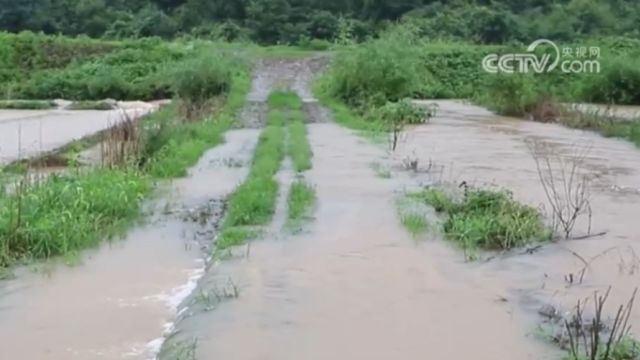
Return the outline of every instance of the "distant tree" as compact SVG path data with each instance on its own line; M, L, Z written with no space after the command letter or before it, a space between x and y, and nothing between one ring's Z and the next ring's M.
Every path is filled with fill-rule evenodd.
M308 31L310 36L314 38L325 39L333 39L336 35L338 31L339 24L339 20L337 16L328 11L324 10L316 11L311 15Z
M247 8L247 25L253 31L255 39L262 43L278 43L284 36L285 26L288 22L291 8L287 0L251 0Z

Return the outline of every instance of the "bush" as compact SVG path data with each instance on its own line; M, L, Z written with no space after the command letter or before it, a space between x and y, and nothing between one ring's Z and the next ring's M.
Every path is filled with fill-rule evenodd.
M631 105L640 104L640 62L637 57L625 56L620 56L601 63L601 73L585 75L585 80L583 85L581 97L589 102L613 104L627 104Z
M468 98L473 97L482 85L487 73L481 68L482 60L487 54L498 51L499 47L478 46L463 44L445 44L436 43L423 45L420 49L420 66L429 74L428 81L424 81L419 91L419 96L428 99L437 99Z
M182 63L176 68L171 76L172 80L172 89L179 98L193 104L202 105L206 101L214 97L224 94L230 89L233 75L237 60L229 56L219 53L213 53L209 54L203 54L195 59L186 61Z
M500 73L491 75L486 78L485 87L485 92L478 95L477 100L484 105L501 115L516 116L522 116L527 114L536 104L542 95L539 90L536 80L532 74L523 74L519 73L509 74L504 74Z
M417 44L415 38L409 30L401 29L396 32L390 33L379 39L365 43L355 48L338 54L334 61L333 66L327 75L330 79L328 83L330 95L353 107L364 108L370 105L376 107L381 106L390 101L397 101L403 98L410 97L419 90L426 77L424 69L420 67L420 59Z

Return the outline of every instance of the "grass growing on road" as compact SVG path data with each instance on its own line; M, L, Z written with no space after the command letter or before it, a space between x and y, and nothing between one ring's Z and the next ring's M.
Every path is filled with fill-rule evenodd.
M284 91L274 91L269 97L267 102L270 109L267 115L267 125L261 135L255 151L249 175L245 182L236 189L229 199L228 208L221 232L216 243L216 251L220 252L245 243L259 234L259 228L270 223L275 213L277 200L280 187L275 178L286 156L291 156L296 171L301 172L311 169L311 150L308 142L301 99L295 94ZM310 186L301 180L292 184L288 197L289 223L297 223L304 219L315 200L315 190Z
M305 181L300 179L294 182L291 186L289 191L287 205L288 203L288 219L290 227L296 227L309 216L309 214L316 201L316 196L315 189Z
M285 155L285 113L279 110L271 110L267 117L267 126L263 131L255 150L250 172L246 181L235 190L229 199L228 208L221 233L216 244L216 250L221 251L231 247L240 245L250 239L256 227L268 224L274 216L279 187L274 177L279 170ZM270 103L280 95L273 94L269 99Z
M429 190L411 195L411 197L434 207L437 212L448 216L443 225L443 229L447 238L461 245L464 249L472 251L477 249L496 250L506 250L527 245L533 243L551 240L552 233L545 225L541 214L534 208L522 204L513 199L512 195L505 191L499 191L468 189L460 201L441 190Z
M297 172L303 172L312 169L312 151L307 136L307 129L305 123L304 113L300 111L292 111L290 115L291 119L290 123L288 124L289 134L288 153L293 162L294 167Z

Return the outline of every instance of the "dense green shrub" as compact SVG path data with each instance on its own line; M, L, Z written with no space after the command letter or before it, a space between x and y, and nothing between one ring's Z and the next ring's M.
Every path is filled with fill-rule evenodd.
M19 83L12 86L12 96L16 98L39 99L65 98L75 100L97 100L107 98L112 98L120 100L146 100L171 97L173 93L170 80L167 73L184 61L189 60L203 50L191 48L186 44L165 43L149 40L136 42L137 47L123 47L104 56L83 61L76 61L61 69L53 68L48 68L33 72L30 76Z
M420 66L420 57L418 44L413 34L403 28L396 32L390 33L379 39L365 43L355 48L337 54L327 80L328 90L331 95L351 106L362 108L369 105L380 106L389 101L397 101L403 98L409 97L418 92L423 82L428 80L424 68Z
M484 85L484 93L480 93L477 97L477 100L494 111L503 115L518 116L522 116L526 114L531 110L542 95L539 91L539 87L536 82L536 78L531 74L516 74L494 74L487 76Z
M640 104L640 61L637 57L623 56L605 59L601 63L601 73L593 74L583 75L584 79L581 91L581 99L587 102L603 103L610 104Z
M177 65L172 74L172 89L177 96L182 99L194 104L202 104L207 100L227 92L230 88L234 71L238 60L233 57L217 52L211 52L203 53L199 57L185 61Z
M446 44L442 43L426 44L420 48L420 65L429 75L422 83L419 93L420 97L430 99L471 98L481 86L487 74L482 68L482 60L487 54L498 51L498 47L477 46L461 43Z

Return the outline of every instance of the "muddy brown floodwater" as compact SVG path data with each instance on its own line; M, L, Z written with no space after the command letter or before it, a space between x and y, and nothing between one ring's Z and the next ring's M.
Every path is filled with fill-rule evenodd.
M45 265L40 273L26 269L18 270L16 279L0 283L0 360L119 360L123 359L144 360L153 359L163 342L162 335L170 330L179 304L192 292L198 279L204 272L203 254L207 254L224 207L222 200L245 178L258 135L256 130L235 130L226 133L226 143L206 153L186 178L161 188L161 198L146 206L153 214L148 222L130 231L126 238L81 255L81 263L72 267L56 264Z
M502 256L486 264L472 265L472 270L497 279L508 287L511 299L533 313L537 311L542 303L569 310L578 300L591 297L595 291L605 292L610 285L613 290L608 303L610 316L621 305L627 302L635 288L640 285L640 265L637 215L640 211L640 153L634 145L623 140L604 138L593 132L570 129L552 124L544 124L494 116L485 110L455 101L440 101L439 115L428 125L415 128L410 132L398 156L416 156L424 163L432 161L443 166L446 180L455 182L466 181L472 184L502 187L511 190L518 199L534 206L543 206L550 211L528 144L535 140L553 154L567 160L580 152L587 153L579 171L593 179L590 186L590 199L592 211L591 232L595 234L606 231L605 235L582 240L562 241L548 245L531 255ZM577 236L587 234L589 230L588 216L583 216L574 231ZM636 307L631 316L634 329L640 329L640 309ZM581 272L586 268L583 283L577 283ZM579 256L589 263L587 267Z
M226 144L208 152L186 179L175 182L157 205L156 220L131 232L125 241L106 246L85 258L84 264L72 268L55 266L48 276L23 271L16 280L0 283L0 350L2 359L149 359L160 348L159 360L357 359L409 359L548 360L561 358L562 352L533 335L540 318L537 311L547 303L566 310L579 299L612 286L611 308L624 302L640 281L636 219L640 209L640 160L637 149L626 142L557 126L498 117L483 109L456 101L439 101L439 115L428 124L409 129L396 154L389 154L382 145L372 144L332 122L329 112L312 99L309 82L327 61L315 58L302 60L268 60L258 66L243 125L248 128L228 132ZM488 262L467 263L461 251L447 244L434 231L420 240L412 238L399 223L394 203L405 191L442 181L508 188L521 201L537 206L547 203L528 144L533 139L557 155L569 156L580 146L591 148L581 170L593 179L591 194L593 232L606 232L605 236L548 244L526 255L521 252L500 254ZM277 177L282 186L275 221L262 239L233 251L231 257L218 262L202 258L201 247L207 254L224 206L220 201L244 178L264 117L264 102L272 89L284 87L294 90L305 100L309 138L314 155L312 168L304 177L317 189L318 201L314 219L298 234L281 229L286 210L285 185L293 178L288 164ZM402 169L402 160L415 157L423 167L431 162L433 171L412 174ZM581 285L565 281L585 267L576 254L590 262ZM391 169L391 178L376 177L373 162ZM640 328L639 307L632 313L633 328ZM582 220L575 232L586 233L587 224Z

